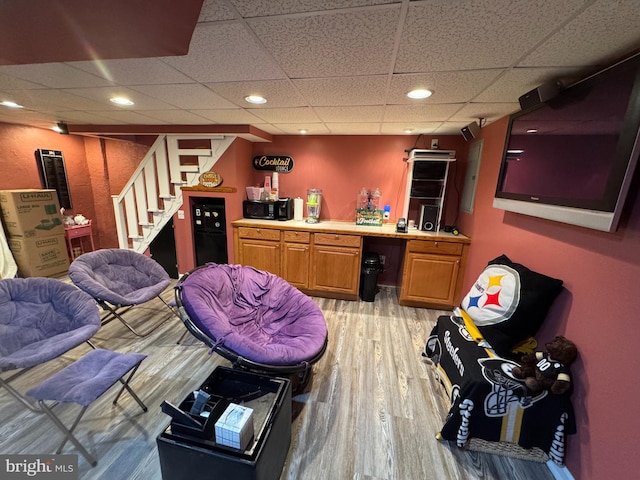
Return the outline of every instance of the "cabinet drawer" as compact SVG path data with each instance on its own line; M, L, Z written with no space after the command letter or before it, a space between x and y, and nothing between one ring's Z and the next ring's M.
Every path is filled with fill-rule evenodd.
M460 243L432 240L410 240L407 245L407 249L409 252L422 253L430 253L452 255L461 255L464 246Z
M271 240L280 241L280 231L276 229L272 229L257 227L239 227L238 230L239 237L244 238L258 239L265 240Z
M356 235L332 234L318 233L314 233L314 243L317 245L328 245L339 246L356 247L360 247L361 237Z
M310 237L310 232L292 231L284 231L284 235L283 237L285 242L292 242L309 243Z

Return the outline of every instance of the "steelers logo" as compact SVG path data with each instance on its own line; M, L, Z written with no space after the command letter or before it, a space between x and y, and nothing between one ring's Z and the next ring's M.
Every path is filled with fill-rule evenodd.
M515 311L520 300L520 294L521 284L519 275L517 271L505 265L489 265L481 274L469 292L462 301L462 307L469 315L478 327L498 324L509 319Z

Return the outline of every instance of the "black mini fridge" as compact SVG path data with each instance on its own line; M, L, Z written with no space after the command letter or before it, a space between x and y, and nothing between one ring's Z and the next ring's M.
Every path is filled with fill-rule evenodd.
M196 266L200 266L210 262L221 264L228 264L227 236L226 227L225 202L224 198L193 198L192 209L193 228L195 245Z

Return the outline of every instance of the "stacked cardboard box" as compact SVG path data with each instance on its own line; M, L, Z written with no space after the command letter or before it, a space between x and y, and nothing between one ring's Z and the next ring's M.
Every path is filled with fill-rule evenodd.
M7 232L9 246L18 265L18 276L23 277L29 277L38 276L45 277L58 275L67 272L69 265L69 259L66 247L63 223L58 200L55 190L5 190L0 192L0 206L3 222Z

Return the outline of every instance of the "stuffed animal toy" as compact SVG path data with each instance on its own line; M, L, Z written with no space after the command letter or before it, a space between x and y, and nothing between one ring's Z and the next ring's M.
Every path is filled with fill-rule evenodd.
M546 352L537 352L523 356L521 360L521 367L514 367L511 372L515 378L525 379L525 383L529 390L536 392L547 390L554 394L564 394L570 387L570 365L576 360L578 352L575 344L562 336L556 336L555 339L545 344Z

